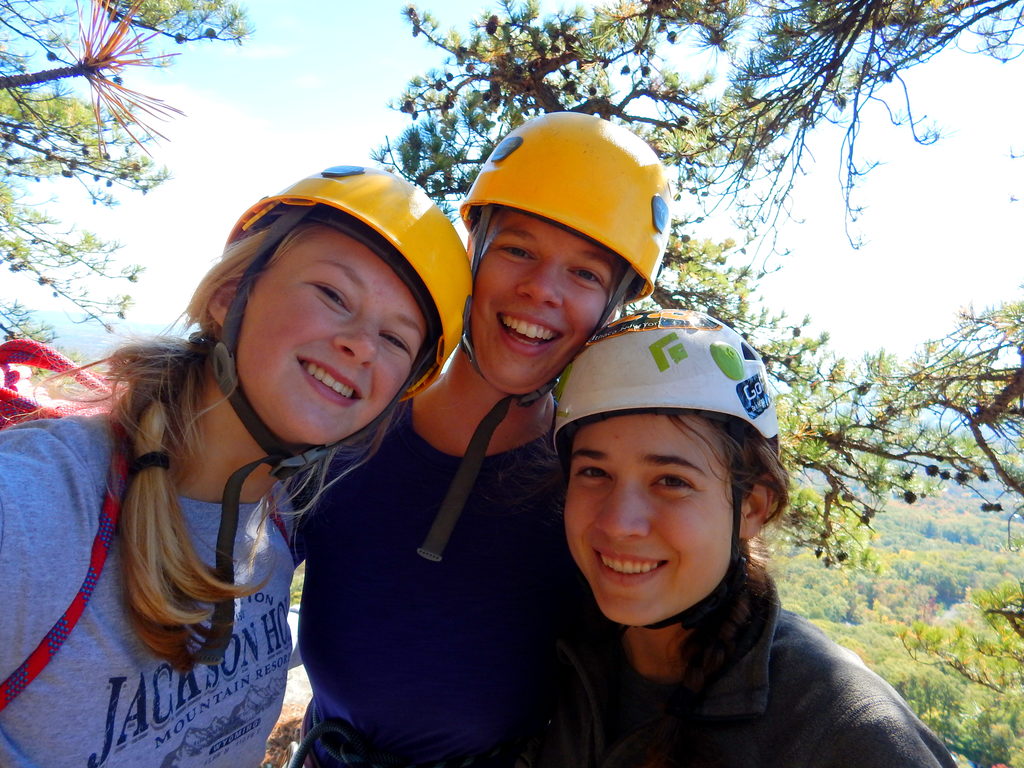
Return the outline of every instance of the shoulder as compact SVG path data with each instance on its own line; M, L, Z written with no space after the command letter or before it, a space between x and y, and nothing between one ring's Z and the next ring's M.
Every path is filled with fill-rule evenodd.
M822 691L839 689L847 693L859 692L865 689L877 689L881 692L898 698L898 694L883 680L869 669L856 653L832 641L824 632L809 621L793 613L783 610L779 614L771 647L770 665L773 672L773 687L783 679L787 686L794 686L800 681Z
M111 443L103 419L65 418L32 422L0 431L0 582L4 585L11 619L3 624L0 670L12 670L24 660L74 598L89 567L91 546L96 536L105 490Z
M838 756L845 754L875 755L880 762L867 762L871 765L911 764L925 766L954 766L953 760L941 742L916 716L895 689L865 665L854 652L835 643L808 620L786 611L781 611L771 648L771 709L791 719L801 719L806 724L821 723L821 744L831 744L825 751Z
M54 462L77 463L85 467L96 463L95 459L100 458L105 467L112 440L106 418L94 416L90 417L67 417L55 419L39 419L0 430L0 453L6 462L20 462L26 465L37 463L48 465Z
M105 480L112 443L112 438L106 417L66 417L57 419L46 419L29 422L0 431L0 454L4 468L2 483L14 485L23 490L36 479L57 482L99 477L101 482Z
M72 515L63 510L80 507L87 511L86 517L92 519L98 514L97 499L101 497L105 488L112 441L105 419L100 417L67 417L59 419L33 421L0 431L0 518L0 531L9 533L15 519L32 520L32 527L45 527L46 521L55 519L54 510L62 510L61 522L68 522Z
M819 628L811 622L799 615L786 610L779 610L772 647L773 654L782 653L796 655L811 655L818 661L829 659L844 666L848 664L860 668L867 669L860 657L852 651L835 643Z

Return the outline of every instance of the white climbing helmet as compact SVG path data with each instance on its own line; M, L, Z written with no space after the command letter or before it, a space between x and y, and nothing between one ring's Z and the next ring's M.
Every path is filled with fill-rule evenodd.
M555 444L563 458L571 443L571 433L583 422L605 415L633 411L668 411L683 409L733 417L749 424L766 438L776 437L779 430L774 399L769 391L765 367L758 353L735 331L707 314L683 310L660 310L629 315L601 329L563 373L554 393L558 401L555 425Z

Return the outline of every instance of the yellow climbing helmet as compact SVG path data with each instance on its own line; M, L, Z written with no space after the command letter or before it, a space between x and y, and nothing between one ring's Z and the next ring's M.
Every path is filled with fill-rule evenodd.
M230 243L267 224L283 206L325 206L349 215L374 231L396 250L416 275L374 248L409 286L422 309L435 308L440 324L435 353L423 370L407 387L404 397L411 397L424 389L438 377L442 365L458 344L461 333L464 307L470 293L472 277L465 247L451 222L420 188L388 172L360 166L336 166L301 180L278 193L264 198L249 208L236 223L228 239Z
M623 297L630 301L652 293L669 235L671 190L665 169L650 145L627 129L596 116L573 112L557 112L534 118L509 133L491 153L459 210L468 229L472 227L474 208L491 204L511 207L549 219L574 230L599 243L623 258L644 281Z

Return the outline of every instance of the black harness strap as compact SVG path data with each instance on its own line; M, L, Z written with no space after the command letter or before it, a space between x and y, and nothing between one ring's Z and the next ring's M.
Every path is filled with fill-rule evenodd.
M490 760L502 754L512 754L519 751L524 743L520 740L500 744L484 753L423 763L413 763L394 753L374 748L364 734L343 718L321 719L314 700L310 701L306 720L312 725L303 735L296 751L290 759L287 768L302 768L314 745L318 741L322 743L325 751L332 759L345 766L358 766L362 768L469 768L481 761Z
M511 403L516 396L508 395L497 402L476 428L434 521L423 543L417 550L422 557L435 562L440 561L451 534L463 510L466 500L474 485L485 457L486 451L494 431L507 414Z

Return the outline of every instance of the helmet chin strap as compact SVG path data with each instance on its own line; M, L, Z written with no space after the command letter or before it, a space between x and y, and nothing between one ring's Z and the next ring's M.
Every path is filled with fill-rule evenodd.
M237 532L241 492L245 480L261 465L268 464L272 477L283 480L321 461L341 444L357 442L376 428L403 394L420 376L424 363L434 351L426 344L411 369L409 378L386 407L371 421L353 434L331 444L298 446L290 445L277 436L263 421L245 395L238 377L234 355L248 298L256 279L284 237L314 209L310 206L287 206L287 210L272 223L257 253L241 279L226 316L221 340L214 342L198 333L192 337L193 344L214 344L210 356L214 378L243 426L266 455L235 470L226 482L221 501L221 516L217 540L215 571L218 579L229 584L234 584L234 543ZM234 599L227 599L215 604L209 633L195 655L197 663L212 665L220 664L231 636L234 616Z
M472 230L479 233L479 237L473 236L473 248L471 256L471 273L475 281L476 275L484 254L489 247L495 234L490 225L495 206L488 205L481 207L478 220ZM460 345L474 369L481 377L485 377L478 364L470 330L470 318L472 303L472 293L464 305L462 333L460 340Z
M512 401L522 407L530 406L549 393L557 383L557 377L534 390L521 395L509 394L502 398L488 411L475 430L427 535L417 552L426 559L436 562L443 560L443 553L460 517L481 468L491 437L508 412ZM482 206L474 231L479 233L479 237L474 237L471 263L474 277L495 234L491 225L494 205ZM626 272L610 295L600 320L591 335L602 327L632 285L634 277L632 270L627 267ZM477 361L471 334L470 316L472 299L468 298L465 306L463 329L460 344L473 368L482 379L488 380Z
M508 394L497 401L477 426L432 524L417 553L426 559L436 562L442 561L444 551L477 478L493 433L506 416L513 401L522 406L532 404L550 390L550 386L521 396ZM471 270L475 279L480 264L495 235L491 222L495 206L487 205L482 207L475 225L471 258ZM479 365L470 331L472 300L471 295L466 301L463 318L463 330L459 345L477 374L486 381L486 377Z
M746 559L740 551L740 529L744 496L742 488L733 480L732 484L732 527L730 561L726 573L712 592L693 605L674 615L654 623L641 626L646 629L660 629L675 625L688 629L696 628L725 608L739 592L745 588L747 579ZM735 420L730 420L726 426L727 433L738 442L743 441L744 427ZM735 478L735 469L731 474Z
M745 587L747 577L746 558L741 555L731 558L729 566L723 578L711 593L695 604L684 610L663 620L647 625L641 625L646 629L660 629L675 625L688 629L696 628L729 604L733 596Z
M214 378L244 427L267 455L238 469L229 477L223 492L215 558L215 572L218 579L229 584L234 584L234 542L237 532L241 491L245 479L261 464L269 464L273 475L286 478L324 455L326 447L308 447L296 454L264 424L242 392L239 384L234 356L246 304L255 280L285 236L312 210L308 207L291 206L271 224L258 251L240 280L226 316L221 339L215 342L198 334L192 337L193 344L214 344L210 357ZM220 662L230 639L234 616L234 601L229 599L217 603L214 608L209 633L195 655L196 662L213 666Z

